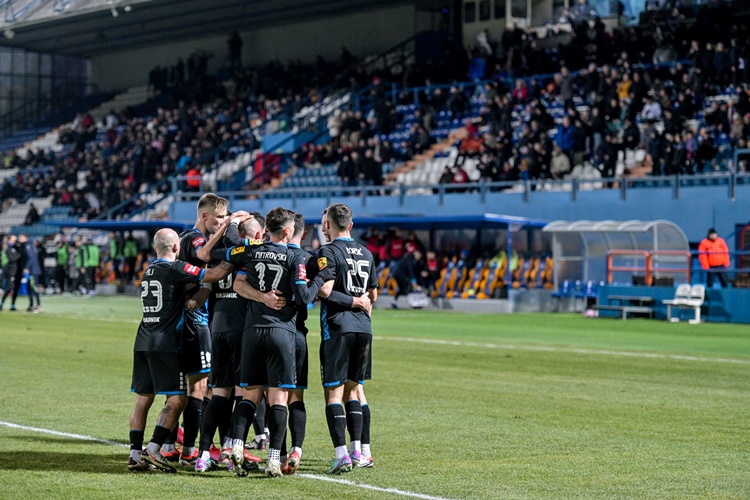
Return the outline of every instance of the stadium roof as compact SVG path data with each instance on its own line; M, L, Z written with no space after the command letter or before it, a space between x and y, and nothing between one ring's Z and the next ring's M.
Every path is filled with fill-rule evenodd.
M18 47L40 52L65 54L83 57L168 42L176 42L239 31L245 31L274 24L291 23L348 11L364 11L398 3L406 3L405 0L92 0L0 0L0 26L0 30L5 36L0 38L0 45Z
M392 226L404 229L421 229L450 228L476 229L480 227L513 225L518 226L544 227L548 221L511 216L494 214L485 214L477 216L432 216L410 215L399 215L360 217L354 217L354 223L358 228L373 226L383 227Z

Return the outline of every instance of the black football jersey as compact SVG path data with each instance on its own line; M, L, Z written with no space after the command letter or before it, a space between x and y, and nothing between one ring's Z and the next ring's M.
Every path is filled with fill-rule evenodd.
M307 304L299 305L298 304L296 322L296 330L306 335L309 332L305 324L308 317L308 311ZM300 261L305 263L307 275L308 279L310 276L310 264L313 262L312 255L298 246L290 243L288 247L290 251L297 255Z
M286 304L282 309L277 311L269 308L260 302L249 301L245 324L245 330L255 327L275 327L296 331L295 319L297 311L294 301L295 282L299 281L300 259L283 244L267 242L260 245L242 246L227 249L225 259L239 267L238 274L243 273L251 286L263 293L273 290L279 290L286 299Z
M178 260L184 261L197 267L206 268L206 263L197 257L197 251L206 244L207 239L197 228L193 228L180 234L180 244ZM196 310L186 311L186 320L193 324L200 325L209 325L208 303L203 303L205 304ZM194 293L195 289L189 291L190 294Z
M185 289L187 284L200 284L206 270L180 260L174 261L169 261L165 259L156 259L144 272L141 284L142 289L141 294L143 317L138 329L135 342L134 351L150 351L181 352L182 340L181 335L184 323L184 312L186 297Z
M212 305L211 316L211 333L243 331L244 327L247 301L232 290L237 273L236 268L235 271L222 280L213 284L211 297ZM212 260L216 257L222 257L226 252L227 248L236 245L260 244L246 239L241 239L236 233L236 227L230 226L224 238L224 248L211 250L212 257L211 268L219 264L221 260Z
M378 287L376 268L372 254L362 245L349 238L337 238L329 244L321 248L318 253L317 266L321 272L328 268L335 275L333 290L354 297L359 297ZM324 339L344 333L372 333L371 318L366 312L360 309L348 309L327 301L323 301L321 307L321 333Z

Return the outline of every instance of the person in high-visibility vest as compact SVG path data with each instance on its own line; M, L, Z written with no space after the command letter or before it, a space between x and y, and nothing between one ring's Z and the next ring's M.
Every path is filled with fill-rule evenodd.
M100 263L100 251L98 245L94 244L89 238L85 245L87 250L85 264L86 284L89 294L93 294L95 292L96 284L96 272Z
M121 234L112 232L110 234L109 255L116 280L121 280L121 267L123 258L124 242Z
M702 268L707 271L706 283L707 287L711 288L716 277L723 288L727 288L726 270L730 264L730 259L728 247L724 239L718 236L717 231L713 228L709 229L707 237L702 240L698 247L699 259Z
M67 274L67 270L69 259L68 246L66 242L61 240L57 244L56 253L55 251L56 263L54 277L59 293L63 293L66 289L66 282L68 278Z
M126 283L131 283L135 274L135 267L139 250L138 242L135 239L130 233L125 233L125 237L123 247L123 254L127 268L127 273L125 277Z

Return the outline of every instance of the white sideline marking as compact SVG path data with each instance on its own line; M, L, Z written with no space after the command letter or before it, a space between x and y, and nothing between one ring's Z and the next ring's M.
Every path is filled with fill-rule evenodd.
M331 482L348 486L409 497L427 500L449 500L447 498L434 496L392 488L384 488L363 483L360 483L348 480L303 473L295 475L303 478ZM83 435L58 431L50 429L26 426L0 420L0 425L15 429L25 430L30 431L92 442L121 447L129 448L129 445L109 440Z
M0 425L12 428L31 431L76 439L104 444L129 448L129 445L105 439L98 438L77 434L62 432L49 429L26 426L4 421L0 421Z
M467 342L432 339L411 338L374 336L375 340L388 340L405 342L470 347L478 347L499 349L553 352L562 352L582 354L589 354L619 356L658 359L665 359L685 361L712 362L738 364L750 364L750 360L726 358L713 358L642 352L601 350L591 349L538 346L523 346L507 344L499 344L476 342Z
M358 487L365 489L379 492L390 493L403 496L428 500L448 500L443 497L440 497L417 493L391 488L384 488L362 483L360 483L344 479L301 473L296 476L312 479L335 483L349 486Z

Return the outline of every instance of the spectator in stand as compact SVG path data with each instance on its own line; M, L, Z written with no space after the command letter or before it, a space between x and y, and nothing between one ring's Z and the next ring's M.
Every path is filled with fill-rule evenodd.
M557 134L555 137L555 141L565 155L569 158L573 156L574 142L576 130L574 126L572 125L570 116L567 115L562 118L562 122L557 130Z
M35 203L30 203L29 207L29 211L28 211L24 221L24 225L32 225L40 221L40 216L34 204Z
M428 291L433 290L436 282L440 276L440 263L438 260L434 251L427 251L424 265L417 280L421 288Z
M555 145L553 151L550 169L550 175L552 179L560 179L562 178L571 171L571 164L569 159L563 152L559 145Z
M394 261L400 260L405 255L405 241L402 235L402 230L395 228L390 231L390 235L387 239L387 253L390 259Z
M708 232L707 237L701 241L698 248L699 256L699 260L703 269L707 272L706 283L709 288L713 286L715 277L718 279L722 288L726 288L727 284L726 271L730 264L730 259L728 247L724 239L718 236L717 231L712 227Z
M409 254L398 260L393 269L392 276L397 284L397 289L392 302L391 307L398 310L398 297L407 295L413 291L420 291L421 287L418 284L417 279L420 274L419 265L422 255L420 249L414 252Z

